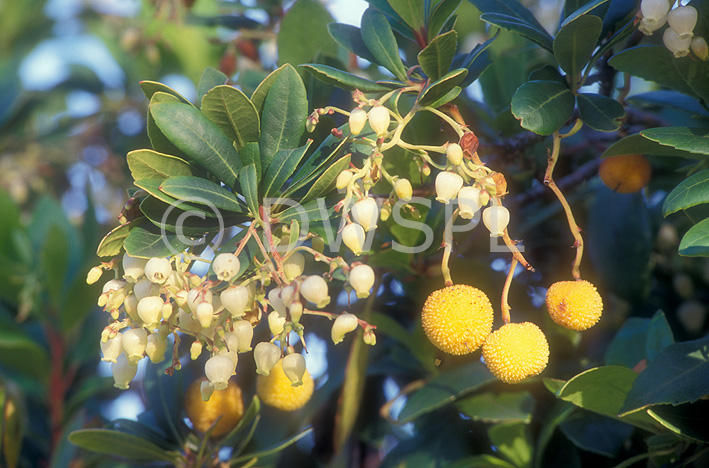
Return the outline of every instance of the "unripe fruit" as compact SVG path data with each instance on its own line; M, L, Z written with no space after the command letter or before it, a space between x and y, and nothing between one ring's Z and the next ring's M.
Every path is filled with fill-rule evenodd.
M300 292L305 299L310 302L315 304L319 309L329 304L331 299L328 294L328 286L325 280L320 276L314 275L306 278L300 286Z
M649 25L655 25L661 22L670 9L670 3L666 0L642 0L640 5L643 18Z
M354 205L351 210L354 220L362 226L367 233L377 227L376 223L378 216L378 209L376 201L372 198L367 197L359 200Z
M296 353L292 353L285 356L282 360L282 366L284 373L292 383L292 386L299 386L303 384L302 379L306 370L306 365L304 357L300 354Z
M338 176L336 182L336 187L338 190L342 190L346 189L349 185L353 177L353 173L348 170L343 170Z
M144 273L148 280L155 284L163 284L169 277L172 272L172 267L168 258L164 258L152 257L145 265Z
M479 211L481 207L480 198L480 189L469 186L460 189L458 196L459 214L461 218L468 219L472 219L477 211Z
M212 268L217 276L218 279L222 281L230 281L238 274L240 267L240 260L232 253L221 253L215 257L212 263Z
M709 60L709 47L706 41L703 37L699 36L694 36L689 47L696 57L703 61Z
M121 341L126 356L131 363L136 363L142 359L147 343L147 333L145 329L141 328L133 328L124 332Z
M148 296L140 300L137 305L137 311L138 315L148 328L153 328L160 320L164 303L162 298L158 296Z
M233 323L233 328L236 335L238 339L238 352L242 353L247 352L251 350L251 342L253 338L253 327L249 321L245 320L240 320Z
M214 315L214 310L212 304L207 302L201 302L197 307L195 315L200 324L203 328L207 328L211 325Z
M216 390L222 390L227 388L229 379L233 372L233 361L229 357L222 355L217 355L211 357L205 364L205 374Z
M692 6L681 6L674 9L668 13L667 18L670 27L677 35L681 39L690 39L693 35L693 31L696 25L698 14L696 9Z
M596 324L600 318L603 310L602 300L594 285L584 280L577 281L560 281L551 285L546 296L546 304L550 315L554 322L567 328L580 331L585 330Z
M490 237L498 237L502 236L509 223L510 217L509 211L504 206L494 205L496 206L491 206L485 209L482 214L483 222L490 232Z
M549 352L548 344L544 334L537 325L529 322L521 323L508 323L488 336L483 345L482 356L489 370L501 381L512 384L520 382L529 377L538 375L544 370L548 362Z
M350 130L353 135L357 135L361 132L365 125L367 120L367 112L362 109L358 107L352 110L349 117L349 126Z
M195 430L202 433L206 432L214 424L210 437L218 437L228 433L234 428L243 415L244 407L242 392L238 385L234 382L230 382L224 390L214 390L207 402L202 399L202 385L205 381L197 378L188 388L185 394L184 409Z
M394 185L394 190L398 198L405 202L407 202L411 200L413 193L413 189L411 184L408 179L403 178L397 180Z
M302 407L308 402L312 395L314 388L314 382L310 374L306 369L302 377L302 385L297 386L293 386L291 381L286 375L283 370L282 359L276 363L269 376L258 376L256 385L259 398L267 405L274 407L283 411L293 411Z
M254 349L254 358L257 369L256 372L262 375L268 375L273 367L281 359L281 351L279 347L272 343L266 342L259 342Z
M369 122L372 129L377 135L379 137L385 136L388 132L388 128L390 123L390 116L389 112L387 108L383 106L375 106L369 111L368 116Z
M100 346L103 356L101 361L111 362L115 363L117 358L120 356L123 351L122 342L122 334L117 334L114 338L110 338L105 342L101 341Z
M493 315L492 306L487 296L479 289L466 285L453 285L431 293L424 304L422 312L422 326L427 337L437 348L447 353L455 355L463 355L471 353L480 347L492 329Z
M373 269L367 265L361 264L351 268L348 280L349 283L355 291L358 298L365 298L370 295L370 291L375 282L375 275Z
M355 315L348 313L342 313L334 321L331 331L331 338L334 344L337 344L343 341L345 335L350 332L355 330L359 325L357 317Z
M445 204L449 204L451 200L456 197L464 182L461 176L452 172L441 172L436 176L435 186L437 195L436 200Z
M342 239L346 246L356 255L360 255L363 251L365 239L365 233L363 227L356 223L350 223L345 226L342 231Z
M599 175L604 184L609 188L619 193L631 193L639 191L649 182L651 175L651 167L646 157L640 154L629 154L610 157L602 160L599 167Z
M689 55L689 51L691 44L691 36L683 37L679 36L673 28L667 28L663 35L663 43L673 54L675 58L680 58Z
M456 166L460 165L463 161L463 151L460 145L456 143L450 143L446 148L446 152L447 158L452 164Z
M231 286L221 292L220 297L222 304L231 315L236 318L245 315L246 309L249 304L251 297L249 290L243 286Z
M299 252L294 252L284 261L283 266L285 276L288 281L292 281L303 273L305 265L305 257Z
M162 362L165 358L165 354L167 347L167 343L166 339L160 337L159 333L152 333L148 338L146 347L145 352L148 357L153 363L157 363Z
M122 262L124 273L123 277L130 282L135 283L139 281L143 277L144 273L144 269L148 261L148 259L141 258L129 256L128 254L124 254Z
M121 354L114 363L111 364L111 368L114 381L114 387L121 389L128 389L130 381L134 378L137 372L137 366L128 360L125 354Z

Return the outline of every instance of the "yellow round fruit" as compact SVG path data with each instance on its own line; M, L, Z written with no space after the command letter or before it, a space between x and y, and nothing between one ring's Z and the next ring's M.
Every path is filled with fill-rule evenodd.
M651 166L646 157L640 154L628 154L624 155L613 156L605 159L600 163L599 170L599 175L604 184L610 189L620 193L633 193L639 191L649 182L651 175Z
M268 376L258 375L256 384L257 394L262 401L268 405L284 411L294 411L304 406L312 396L314 388L314 382L311 375L306 369L302 379L302 385L294 386L284 372L281 359L271 370Z
M566 328L579 331L585 330L596 324L602 315L603 307L602 298L592 283L584 280L576 281L560 281L551 285L546 296L546 304L549 313L554 322Z
M510 384L519 383L527 378L540 374L545 368L548 362L549 352L548 344L544 334L537 325L529 322L521 323L508 323L488 336L482 348L482 355L487 366L494 376L502 381Z
M491 331L493 320L493 309L488 297L480 290L468 285L454 285L432 292L425 302L422 312L422 325L427 337L438 349L453 355L463 355L471 353L479 348Z
M214 423L221 416L211 433L210 437L217 437L225 434L234 428L243 415L244 411L244 404L241 389L234 381L230 381L226 389L222 390L215 390L208 401L203 401L200 390L202 379L197 379L189 386L185 395L184 407L187 415L196 430L203 433L207 431Z

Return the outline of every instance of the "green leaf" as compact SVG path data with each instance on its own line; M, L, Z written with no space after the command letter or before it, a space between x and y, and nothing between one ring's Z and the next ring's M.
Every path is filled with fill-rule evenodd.
M198 110L194 108L181 103L158 103L150 106L150 111L160 129L173 143L193 160L222 181L229 187L234 187L237 175L242 166L240 159L231 142L218 127Z
M602 28L602 20L596 16L589 15L587 16L581 16L574 20L565 24L559 31L553 43L554 54L560 66L571 78L571 82L575 89L579 82L580 75L591 57L593 51L600 36Z
M684 439L688 439L705 443L709 442L709 437L706 422L709 417L709 402L703 399L693 403L674 406L668 405L657 405L647 410L649 415L663 426Z
M0 213L2 213L2 222L0 222L0 257L5 256L10 257L12 254L13 232L21 228L20 215L20 211L17 205L7 192L0 188Z
M494 425L488 429L488 433L491 444L497 448L497 453L517 467L522 468L531 467L533 448L528 431L528 426L524 423L514 422Z
M674 343L674 339L672 331L663 312L658 310L654 315L650 321L648 327L645 345L646 354L648 361L652 361L658 354L668 346Z
M441 33L443 28L461 4L462 0L441 0L434 8L433 12L431 13L428 25L428 40L431 41L436 36Z
M548 135L560 129L569 119L573 113L574 103L574 97L570 90L563 84L553 81L529 81L518 88L512 99L511 110L514 116L521 121L521 127L541 135Z
M425 106L440 100L464 80L468 72L466 68L462 68L451 71L436 81L427 86L421 93L419 100L420 105Z
M313 141L309 139L306 144L298 148L292 149L283 149L278 151L263 178L262 183L262 190L263 196L269 198L275 196L278 192L282 190L286 182L293 174L298 165Z
M709 256L709 217L692 226L685 234L680 243L678 251L681 256Z
M698 159L702 157L696 154L686 151L676 150L670 146L666 146L645 138L639 133L622 138L609 146L601 156L603 158L619 155L628 154L638 154L675 157L690 158Z
M218 209L233 212L244 212L244 208L235 195L231 192L219 185L206 179L192 176L181 176L167 179L160 186L161 191L177 199L181 199L193 203L201 205L207 205L211 204L214 208L210 207L210 210Z
M702 107L698 100L678 92L669 90L656 90L630 96L625 101L631 104L638 106L651 106L656 107L661 106L665 106L694 114L699 114L708 115L707 110Z
M328 26L328 31L335 41L348 51L374 64L378 64L377 60L371 53L362 39L360 28L348 24L340 23L330 23Z
M309 202L292 206L273 216L279 223L288 224L294 220L297 220L304 223L305 221L314 222L332 218L335 214L334 207L329 208L323 203L321 199L317 199Z
M461 86L455 86L445 94L439 98L429 104L429 106L434 108L438 108L448 103L457 98L462 90Z
M302 67L316 78L321 81L349 91L353 91L357 89L363 92L381 92L390 91L389 87L377 83L326 65L314 64L303 64Z
M247 96L239 90L231 86L217 86L209 91L202 99L201 111L224 132L224 134L234 142L237 151L240 151L243 146L250 142L258 142L260 135L260 125L258 112Z
M313 428L309 428L271 447L261 451L247 454L242 456L233 458L229 460L230 466L246 461L254 459L258 460L260 458L268 456L282 451L286 448L308 435L312 432Z
M424 18L424 2L420 0L386 0L396 12L413 31L421 31L422 29Z
M661 127L657 128L647 129L640 132L643 137L665 146L670 146L676 149L702 155L709 156L709 130L697 128L679 127Z
M477 455L458 460L452 464L448 464L446 468L515 468L515 465L513 465L508 462L493 456L484 454L486 455Z
M344 170L349 167L351 157L350 155L346 155L335 162L319 177L314 182L311 187L301 200L301 203L305 204L320 197L324 196L333 190L335 187L337 176Z
M260 147L263 171L267 170L276 153L280 150L297 147L305 129L305 122L308 112L308 104L305 88L301 79L296 70L291 65L286 65L282 72L278 75L265 100L261 124Z
M364 12L361 21L361 33L363 41L378 63L387 69L403 82L407 79L406 69L399 55L399 51L398 46L390 25L387 19L383 14L371 7Z
M472 396L458 401L455 407L462 413L476 421L480 421L488 423L511 422L519 422L530 423L532 419L532 415L534 407L534 399L530 393L526 391L520 392L510 392L495 394L491 392L487 392Z
M134 181L134 185L142 189L157 199L168 205L172 205L176 208L186 211L194 207L185 200L179 200L171 196L160 190L160 186L163 180L157 179L142 179ZM216 217L212 212L211 217Z
M186 98L176 91L168 86L164 84L157 82L145 80L139 83L140 87L147 98L152 102L154 95L158 93L162 93L170 95L176 98L180 102L187 104L192 104Z
M228 81L228 77L223 72L211 67L207 67L204 71L200 79L197 88L198 100L201 104L205 95L213 88L218 86L225 85Z
M239 175L239 181L241 185L242 191L250 211L253 217L259 218L259 209L258 184L258 180L255 166L251 164L242 169Z
M262 174L261 158L259 146L258 142L251 142L253 143L248 143L241 149L240 153L240 157L244 166L251 164L255 165L257 176L257 180L261 180Z
M434 410L454 402L461 397L487 384L496 380L482 362L473 362L446 371L435 377L428 382L421 388L409 396L399 415L399 423L406 423Z
M327 25L334 20L322 3L314 0L298 0L287 12L283 18L277 38L278 56L279 64L290 63L295 66L312 61L314 57L320 53L336 54L338 49L337 43L330 37Z
M41 252L42 265L44 272L45 283L50 300L55 307L60 306L65 288L70 259L70 252L67 234L63 227L57 224L53 224L50 228Z
M212 217L207 215L201 207L191 210L184 210L177 208L173 205L165 203L157 198L151 196L144 199L140 205L141 212L158 228L165 231L166 234L174 233L195 238L200 238L206 233L219 231L225 229L225 220L231 218L226 218L219 216Z
M611 132L619 129L625 114L623 106L614 99L598 94L592 94L580 93L576 95L576 100L581 120L587 125L595 130L606 132ZM597 18L593 15L592 18Z
M611 0L594 0L583 5L567 17L564 21L561 26L562 29L567 25L593 10ZM579 3L583 3L583 0L582 1Z
M126 224L117 227L113 229L107 234L103 238L98 245L96 255L99 257L111 257L119 255L122 250L124 242L130 231L130 225Z
M27 334L16 322L3 318L0 322L0 363L4 368L11 369L44 382L48 380L50 369L50 364L48 352Z
M538 27L513 16L495 13L484 13L480 18L481 20L504 29L510 30L552 52L553 52L553 41L550 35L540 26Z
M697 340L672 344L661 351L638 376L628 394L623 405L618 412L622 414L628 414L656 404L670 404L675 405L683 403L693 402L706 395L706 390L709 386L709 358L707 352L709 345L709 335Z
M126 157L128 166L134 180L149 179L163 180L172 177L193 175L188 163L182 159L171 155L159 153L152 150L144 149L129 152Z
M168 257L184 251L189 245L176 235L166 232L161 233L159 228L149 223L145 223L142 225L132 228L124 243L124 247L127 253L131 256L143 258L162 257Z
M650 322L647 318L630 317L623 324L611 342L606 351L605 356L605 365L621 365L632 369L641 361L646 358L646 349L647 333Z
M608 457L616 456L633 432L633 426L614 419L592 413L576 413L560 424L560 428L564 435L575 444L578 448Z
M468 68L468 74L465 79L460 83L461 87L466 87L479 78L482 74L492 63L489 52L489 48L498 37L502 29L498 29L495 34L491 38L484 42L476 45L467 55L455 57L452 66L454 68Z
M177 464L182 458L179 452L164 450L143 438L118 431L102 429L83 429L71 433L68 437L70 442L84 449L103 454L113 455L128 459L155 462L159 461Z
M683 181L672 190L665 200L663 206L663 216L667 216L678 211L683 210L709 202L709 168L689 177Z
M146 124L147 128L147 133L153 148L156 152L179 156L183 156L183 152L181 151L165 136L157 125L149 109L147 115L147 120ZM173 95L162 92L156 92L150 100L150 105L162 102L182 102L179 98Z
M270 73L257 87L252 94L251 100L259 115L262 116L266 98L275 81L280 74L288 65L283 65Z
M436 36L418 55L418 61L424 73L434 82L447 73L451 65L457 49L457 33L454 31L450 31L442 35Z
M347 144L352 142L349 138L339 138L331 134L329 134L320 145L304 162L293 177L294 182L290 185L284 196L292 196L294 192L312 182L315 178L319 176L320 172L326 165L335 161L340 156ZM345 135L349 134L349 125L345 124L338 129Z

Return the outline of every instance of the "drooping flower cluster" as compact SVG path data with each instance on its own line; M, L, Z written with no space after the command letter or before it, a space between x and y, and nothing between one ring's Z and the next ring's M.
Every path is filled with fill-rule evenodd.
M709 59L709 51L706 40L702 37L694 35L694 29L697 23L698 13L694 7L688 5L684 6L680 5L671 10L671 3L667 0L642 0L640 8L641 18L638 29L646 35L650 35L669 23L669 27L663 32L663 42L676 58L687 56L692 51L697 58L705 61Z

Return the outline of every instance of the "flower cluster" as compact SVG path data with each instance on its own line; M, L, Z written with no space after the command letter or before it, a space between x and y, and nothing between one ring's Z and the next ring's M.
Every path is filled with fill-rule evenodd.
M709 59L709 50L706 40L700 36L695 36L693 32L697 22L698 12L693 6L681 6L671 9L671 3L667 0L642 0L640 9L642 17L638 29L644 34L651 35L665 25L669 24L663 35L663 42L676 58L687 56L692 51L696 57L705 61Z

